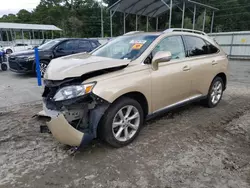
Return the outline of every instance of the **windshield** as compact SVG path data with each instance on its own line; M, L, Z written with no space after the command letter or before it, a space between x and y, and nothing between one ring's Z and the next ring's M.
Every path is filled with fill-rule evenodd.
M93 52L92 55L105 57L117 59L135 59L139 57L149 46L158 36L156 35L135 35L133 36L122 36L110 41L105 45Z
M60 40L52 40L38 47L38 49L43 50L49 50L50 49L59 43L60 43Z

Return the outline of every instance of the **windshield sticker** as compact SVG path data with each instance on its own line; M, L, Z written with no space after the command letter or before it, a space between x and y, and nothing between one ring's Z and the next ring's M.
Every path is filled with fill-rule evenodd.
M132 40L131 39L130 44L144 44L148 41L144 40Z
M132 48L132 49L136 50L140 50L142 48L143 44L137 43L133 45Z

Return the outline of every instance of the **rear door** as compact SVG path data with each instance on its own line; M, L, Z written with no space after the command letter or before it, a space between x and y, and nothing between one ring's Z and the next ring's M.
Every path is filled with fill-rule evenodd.
M84 52L88 52L92 51L92 47L90 42L87 40L79 40L79 45L76 53Z
M207 42L202 38L197 36L185 35L184 38L185 43L188 56L187 61L189 62L191 74L191 96L198 96L207 95L211 82L215 75L217 71L217 66L216 50L213 50L214 53L210 53L212 52Z

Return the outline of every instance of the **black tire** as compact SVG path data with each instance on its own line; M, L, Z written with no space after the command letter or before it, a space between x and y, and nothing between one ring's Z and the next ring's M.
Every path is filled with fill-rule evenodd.
M131 98L126 97L122 97L113 103L108 109L104 115L100 123L100 126L98 130L99 137L110 145L117 148L125 146L131 143L138 135L142 126L144 121L144 117L143 110L140 104L135 100ZM113 122L116 117L115 117L120 110L127 107L127 106L131 106L136 107L134 108L138 110L139 116L139 124L138 128L134 134L133 136L126 141L120 141L115 138L113 130Z
M211 84L211 86L210 86L207 98L203 101L202 102L204 105L205 106L209 108L213 108L217 106L220 102L222 98L224 90L224 83L221 77L215 77ZM214 87L216 83L220 83L222 88L221 89L221 95L216 103L214 103L212 102L213 97L212 93L213 95L213 87Z
M6 52L6 54L10 54L14 52L10 49L7 49Z
M7 64L3 63L1 65L1 70L3 71L7 71L8 67Z

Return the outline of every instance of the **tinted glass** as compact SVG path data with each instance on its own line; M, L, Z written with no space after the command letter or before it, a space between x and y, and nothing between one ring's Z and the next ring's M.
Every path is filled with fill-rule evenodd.
M204 40L200 38L192 36L184 36L186 43L187 46L186 47L187 51L189 56L195 56L204 55L209 53L208 47Z
M63 50L67 51L76 49L78 44L78 41L76 40L70 40L65 42L64 42L59 45L58 45L57 49Z
M82 49L91 49L91 45L90 45L89 41L88 41L83 40L79 41L79 48Z
M108 42L103 46L99 48L92 53L93 55L98 56L107 57L117 59L135 59L139 57L150 45L158 36L156 35L129 35L125 36L121 36L113 39Z
M209 54L213 54L218 52L220 50L218 48L211 44L207 42L208 44L209 50Z
M97 43L96 43L92 41L91 40L91 44L93 48L94 48L98 47Z
M171 52L172 56L172 59L180 59L185 58L185 51L183 43L181 36L171 36L173 37L168 37L162 40L156 47L153 51L152 53L153 57L157 52L162 51L167 51Z
M60 40L52 40L48 42L47 42L42 45L38 47L38 49L43 50L48 50L54 47L59 43L60 43Z

